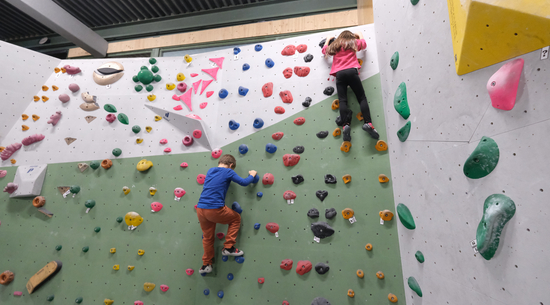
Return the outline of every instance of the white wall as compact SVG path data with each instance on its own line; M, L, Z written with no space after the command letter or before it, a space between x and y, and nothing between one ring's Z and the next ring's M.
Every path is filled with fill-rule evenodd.
M550 166L547 155L550 126L549 82L550 60L540 61L540 50L521 56L525 61L516 105L512 111L504 111L493 108L486 89L487 80L502 64L496 65L461 76L455 74L447 1L420 1L415 7L408 1L375 1L374 6L376 33L389 143L392 174L396 204L403 203L409 207L415 218L417 229L412 232L399 225L400 244L404 277L408 304L550 304L550 293L546 290L550 275L547 271L549 250L547 223ZM489 261L474 253L469 242L475 239L477 226L481 218L484 199L494 193L503 193L516 202L516 214L504 229L497 254ZM481 180L467 179L462 172L464 162L477 145L482 136L492 137L500 147L500 161L494 172ZM397 87L402 81L406 82L411 113L412 130L408 140L401 144L395 132L406 123L396 112L393 105L393 97ZM406 286L406 278L414 275L422 288L424 297L420 298ZM395 51L400 51L399 67L394 71L389 66L390 58ZM420 249L426 257L425 264L418 264L413 254Z

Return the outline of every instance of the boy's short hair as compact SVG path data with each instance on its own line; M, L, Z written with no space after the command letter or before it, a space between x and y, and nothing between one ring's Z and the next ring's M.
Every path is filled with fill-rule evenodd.
M235 169L236 165L236 160L233 156L229 154L226 154L221 156L218 162L218 165L223 164L229 166L231 166L231 169Z

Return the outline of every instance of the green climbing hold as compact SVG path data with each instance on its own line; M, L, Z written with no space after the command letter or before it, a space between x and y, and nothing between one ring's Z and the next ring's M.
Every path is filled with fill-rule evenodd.
M99 227L95 227L94 230L94 232L99 233L101 230L101 228Z
M407 139L410 133L411 127L411 123L409 120L403 127L398 130L397 135L398 137L401 142L405 142Z
M54 248L58 251L60 251L62 249L62 245L58 245Z
M78 297L75 301L75 303L79 304L82 303L83 299L82 297Z
M508 197L502 194L492 194L484 201L483 215L477 229L476 236L477 248L482 257L489 261L493 257L498 248L501 233L506 223L514 216L516 209L515 203Z
M137 79L142 83L146 85L150 84L153 80L153 74L146 66L142 66L140 69L140 70L137 75Z
M406 87L406 85L403 81L398 87L398 88L395 93L394 98L394 106L397 112L405 119L407 119L410 115L410 111L407 98Z
M156 66L152 66L151 70L153 73L157 73L159 70L160 69Z
M160 82L162 79L163 78L159 75L156 75L155 74L154 79L156 82Z
M136 75L132 77L132 80L135 82L139 82L139 79L137 75Z
M411 0L409 1L413 4L411 5L416 5L419 1L420 0Z
M399 53L396 51L392 56L390 61L390 65L393 70L395 70L397 68L399 61Z
M98 168L99 168L100 164L100 162L96 160L97 161L91 161L90 163L90 167L94 170Z
M140 132L141 131L141 127L139 125L135 125L132 127L132 131L136 134Z
M149 61L150 64L154 65L157 61L155 58L150 58Z
M418 262L423 263L424 263L425 260L424 257L423 253L421 251L417 251L415 254L415 256L418 261Z
M147 85L146 87L146 91L149 92L150 92L155 88L151 85Z
M51 295L47 297L47 301L48 301L50 302L54 300L54 295Z
M120 156L122 152L123 151L119 148L116 148L112 150L112 154L116 157Z
M82 251L85 253L89 251L89 247L87 246L86 246L82 248Z
M104 110L111 113L116 113L117 111L116 107L114 105L110 104L105 104L104 106Z
M129 124L129 120L127 116L123 113L119 113L117 117L119 121L123 124L127 125Z
M123 221L123 217L117 217L116 220L119 224L120 223Z
M94 207L96 203L95 200L87 200L85 203L85 207L89 209L93 208Z
M143 88L144 87L140 85L136 85L134 88L136 92L140 92Z
M420 287L418 283L415 278L411 276L411 277L408 278L408 284L411 289L415 292L416 292L419 297L422 297L422 292Z
M70 193L76 194L80 192L81 189L80 186L76 185L72 185L70 188Z
M499 149L497 143L492 139L484 136L479 143L472 153L468 158L464 164L463 171L467 177L472 179L476 179L484 177L488 175L494 170L498 163L499 159Z
M413 216L408 208L408 207L401 203L399 203L396 210L397 210L398 216L401 222L407 229L414 230L416 227Z

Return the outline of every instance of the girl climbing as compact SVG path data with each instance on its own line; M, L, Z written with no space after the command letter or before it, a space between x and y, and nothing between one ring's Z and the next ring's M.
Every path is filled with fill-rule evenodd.
M347 88L349 85L356 96L364 119L364 124L362 128L374 139L378 139L379 135L372 123L366 96L360 79L358 70L360 67L356 54L356 52L366 49L366 43L361 32L353 33L347 30L339 35L335 40L333 36L327 37L321 53L326 56L333 56L333 61L330 74L336 78L336 85L339 102L340 117L343 127L343 141L351 141L351 128L350 126L353 112L349 109L347 101Z

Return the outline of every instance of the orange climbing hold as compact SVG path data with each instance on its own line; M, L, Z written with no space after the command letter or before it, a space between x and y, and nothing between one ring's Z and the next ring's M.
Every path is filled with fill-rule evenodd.
M385 151L389 148L388 147L386 142L382 140L378 140L375 147L377 151Z
M341 130L338 126L333 132L332 134L335 138L336 137L341 135Z
M56 73L58 73L62 70L60 68L56 67L55 66L54 71Z
M39 101L40 99L40 97L38 96L34 96L33 99L35 102Z
M22 130L24 131L29 130L29 127L26 125L22 125Z
M394 215L391 211L387 210L382 210L384 211L380 211L379 214L380 218L385 221L391 221Z
M347 293L348 297L353 298L355 295L354 291L351 289L349 289Z
M41 87L43 91L47 91L49 88L50 87L44 85Z
M33 114L32 117L33 121L36 121L41 118L37 115Z
M348 153L352 145L351 142L347 141L344 141L341 146L340 149L342 151Z
M363 116L362 112L359 112L356 116L356 118L360 121L362 121L364 119Z
M61 71L62 73L66 73L66 69L65 68L61 68Z
M52 84L52 89L53 91L57 91L59 88L57 86L53 85Z
M26 120L30 117L28 115L24 114L22 114L22 120Z
M378 177L379 182L381 183L385 183L389 182L389 178L385 175L384 174L380 174Z
M342 178L345 184L346 184L350 183L352 178L351 175L347 174L342 177Z
M376 273L377 278L380 279L384 279L385 276L383 272L379 271Z
M365 248L367 251L371 251L373 248L372 244L368 243L369 244L366 244Z
M17 161L14 159L12 159L10 160L11 164L16 164Z
M356 271L356 275L360 278L363 278L364 277L364 273L363 270L359 269Z
M335 110L339 109L339 101L340 100L336 99L332 102L331 108L333 109L331 110Z
M113 164L111 160L110 159L106 159L101 162L101 166L105 169L107 169L111 168Z
M396 303L398 300L396 296L394 294L390 293L388 295L388 300L393 303Z
M344 218L345 219L349 219L353 217L354 216L354 212L353 209L349 208L344 208L346 209L342 210L342 214Z
M45 102L49 100L49 98L45 96L42 96L42 101Z

